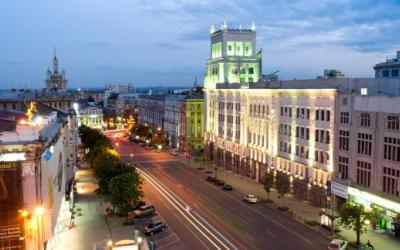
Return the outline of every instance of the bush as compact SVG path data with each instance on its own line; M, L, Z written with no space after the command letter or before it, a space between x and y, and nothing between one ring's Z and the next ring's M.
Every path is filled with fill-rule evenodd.
M291 218L292 218L296 215L295 214L294 212L289 210L288 212L288 216Z

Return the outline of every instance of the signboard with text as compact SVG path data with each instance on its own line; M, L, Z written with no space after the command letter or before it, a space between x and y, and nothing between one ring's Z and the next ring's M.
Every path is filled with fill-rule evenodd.
M331 184L331 192L336 195L346 199L348 198L348 186L334 181L332 181Z

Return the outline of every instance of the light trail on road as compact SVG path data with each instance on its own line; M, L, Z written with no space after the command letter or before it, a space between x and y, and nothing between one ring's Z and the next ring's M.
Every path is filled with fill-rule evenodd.
M216 229L211 225L203 218L199 214L195 213L199 219L196 218L188 208L189 206L173 192L164 186L158 181L143 170L139 169L138 170L147 181L157 189L160 193L175 209L205 237L210 243L218 249L233 249L237 250L238 248L234 245L226 238ZM213 239L215 239L218 243L217 245Z

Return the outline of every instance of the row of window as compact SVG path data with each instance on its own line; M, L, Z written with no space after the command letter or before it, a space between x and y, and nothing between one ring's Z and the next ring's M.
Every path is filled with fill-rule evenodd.
M316 129L315 134L315 141L318 142L328 144L330 143L330 132L326 130Z
M260 116L269 115L270 111L269 110L269 106L267 105L262 105L250 104L250 116Z

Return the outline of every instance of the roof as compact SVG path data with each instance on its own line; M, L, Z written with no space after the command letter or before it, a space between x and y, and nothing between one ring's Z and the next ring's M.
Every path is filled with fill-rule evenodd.
M13 131L15 130L17 123L17 122L23 118L27 118L26 117L25 115L18 112L0 111L0 132Z

